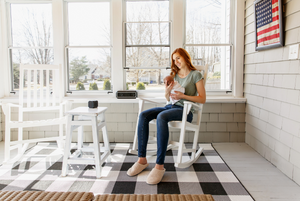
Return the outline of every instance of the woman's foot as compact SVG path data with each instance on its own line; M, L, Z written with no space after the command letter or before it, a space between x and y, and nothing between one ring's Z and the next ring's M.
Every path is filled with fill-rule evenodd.
M156 164L156 165L151 171L147 178L146 183L148 184L152 184L154 185L160 183L162 179L165 172L165 170L164 165L160 165Z
M146 158L140 158L139 157L138 162L134 163L134 165L130 168L128 169L127 174L129 176L134 176L138 174L144 170L149 164L147 162Z
M160 183L162 179L165 172L165 168L164 170L160 170L155 168L153 168L147 178L146 183L148 184L152 184L154 185Z

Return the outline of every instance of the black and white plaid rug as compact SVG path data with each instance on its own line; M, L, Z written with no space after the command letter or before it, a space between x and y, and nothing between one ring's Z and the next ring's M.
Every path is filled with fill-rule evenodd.
M254 201L249 194L210 144L203 144L204 152L196 162L190 168L180 169L174 167L177 151L173 150L168 151L165 162L166 171L164 176L162 182L157 185L149 185L145 182L148 174L155 165L156 156L148 158L149 165L145 171L134 177L127 176L126 172L137 160L137 156L129 154L128 150L132 145L128 143L123 143L111 144L112 158L111 163L105 163L103 166L101 179L97 179L93 165L69 165L69 175L61 178L62 154L58 149L55 143L40 143L28 151L19 162L12 164L5 164L0 167L0 190L22 190L55 191L79 191L92 192L95 194L190 194L211 194L216 201Z

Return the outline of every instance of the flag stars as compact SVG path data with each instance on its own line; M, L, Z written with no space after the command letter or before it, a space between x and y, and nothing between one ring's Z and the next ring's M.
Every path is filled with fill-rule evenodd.
M271 22L272 22L272 0L264 0L262 1L261 1L255 5L256 15L257 28L265 25Z

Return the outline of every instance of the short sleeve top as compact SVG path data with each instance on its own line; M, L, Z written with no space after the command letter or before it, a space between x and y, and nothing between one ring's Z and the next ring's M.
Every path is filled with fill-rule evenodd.
M185 88L185 93L183 94L190 96L196 96L197 94L197 92L196 83L202 79L204 79L203 78L202 74L198 71L197 70L193 70L184 78L180 78L177 73L174 78L181 86ZM184 99L182 99L175 103L175 105L184 106L184 101L188 101Z

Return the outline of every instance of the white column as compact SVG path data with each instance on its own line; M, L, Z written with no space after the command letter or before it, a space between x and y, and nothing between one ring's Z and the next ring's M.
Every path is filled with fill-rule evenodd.
M227 84L228 82L228 78L227 74L228 74L226 62L226 57L228 53L227 51L226 53L226 47L221 47L221 63L220 61L221 69L221 85L220 89L225 89L229 86ZM227 24L227 17L225 17L226 15L227 2L225 1L223 1L221 7L221 16L223 16L221 20L221 43L228 43L226 40L227 36L226 31L228 27L226 26Z
M64 4L63 0L53 0L52 3L52 9L53 29L53 44L54 60L54 64L61 64L63 69L63 73L62 77L65 79L62 79L66 82L63 83L64 88L62 91L64 97L66 90L66 88L68 82L66 74L67 72L65 60L65 49L64 49L66 44L65 41L65 37L67 37L64 32L64 16L63 14Z
M123 90L125 79L123 67L124 65L124 56L122 50L124 50L125 45L122 41L123 26L122 9L122 0L112 0L111 3L111 24L112 46L113 46L111 54L111 74L113 75L112 79L113 91L114 95L118 90Z
M234 62L233 83L232 88L234 98L235 97L243 97L243 78L244 58L244 21L245 5L245 1L237 0L235 0L235 11L234 9L235 17L235 28L234 47L233 51L234 57Z
M177 48L181 47L182 48L184 44L184 27L185 21L184 23L185 16L184 18L185 12L185 1L183 0L173 0L172 2L171 0L170 10L171 14L171 18L170 20L172 21L171 26L171 53Z
M0 50L0 78L1 82L0 89L0 98L5 96L9 96L10 90L10 75L9 56L8 47L9 43L8 32L8 24L5 0L1 0L0 5L0 45L1 43Z

